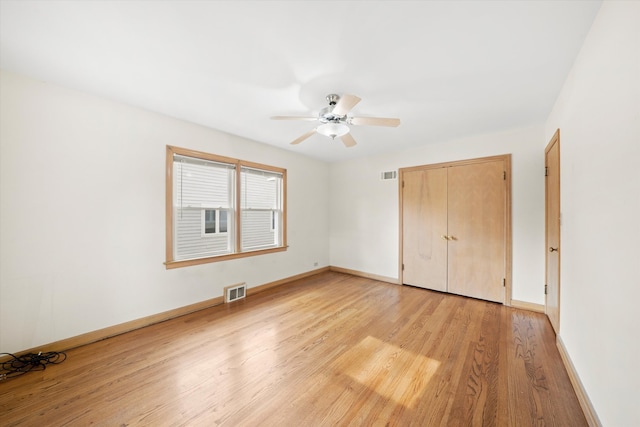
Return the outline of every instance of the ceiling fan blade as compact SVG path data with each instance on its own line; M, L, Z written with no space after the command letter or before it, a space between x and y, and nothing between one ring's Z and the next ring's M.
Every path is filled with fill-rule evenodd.
M357 143L353 137L350 133L344 134L341 138L342 141L347 148L355 146Z
M344 94L346 95L342 95L332 111L332 113L339 116L343 116L347 114L356 104L360 102L360 98L354 95Z
M274 120L299 120L310 121L314 121L318 119L317 117L305 116L272 116L271 119Z
M293 145L298 144L310 137L316 132L316 129L315 128L313 129L299 137L290 143L291 144Z
M382 126L392 127L396 127L400 125L400 119L396 118L389 118L367 117L352 117L349 121L350 124L357 125Z

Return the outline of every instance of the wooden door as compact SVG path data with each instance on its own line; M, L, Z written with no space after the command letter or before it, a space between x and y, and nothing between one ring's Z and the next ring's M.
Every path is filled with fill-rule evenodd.
M545 200L546 222L546 283L545 290L546 296L545 307L546 313L556 333L559 332L560 286L560 170L559 141L559 131L558 129L545 149Z
M402 192L402 262L403 266L402 279L405 284L441 291L447 291L447 169L443 168L408 171L402 174L403 183Z
M450 167L448 173L448 292L503 303L505 302L506 230L506 168L503 160L498 160Z

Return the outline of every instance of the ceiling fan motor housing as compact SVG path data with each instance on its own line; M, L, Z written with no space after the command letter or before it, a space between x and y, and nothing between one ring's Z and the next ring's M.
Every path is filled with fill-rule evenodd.
M330 94L326 96L326 100L329 102L329 106L322 109L319 114L319 120L323 123L328 123L332 122L335 123L346 122L346 115L337 115L332 113L336 105L340 98L340 96L336 94Z

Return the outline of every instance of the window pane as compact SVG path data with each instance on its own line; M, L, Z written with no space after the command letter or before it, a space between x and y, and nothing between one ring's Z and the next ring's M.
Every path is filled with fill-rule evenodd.
M217 211L208 209L209 210L205 210L205 232L206 234L215 233L216 231L216 212Z
M276 235L271 228L271 211L245 211L242 212L242 246L244 250L248 250L260 248L277 246Z
M219 232L222 233L227 233L228 229L226 228L228 227L227 220L227 211L225 210L220 210L219 213Z
M282 174L267 171L248 168L241 168L241 175L241 242L243 250L252 250L279 246L282 241L282 233L279 227L273 225L278 224L282 209Z
M281 186L282 178L281 174L242 167L241 171L242 189L241 187L242 203L242 208L251 209L279 209L279 193Z
M230 208L229 175L236 168L232 165L226 165L205 160L180 156L176 156L174 163L174 178L177 192L175 201L176 205L183 207L214 208L223 207Z
M173 176L174 180L174 260L180 260L198 258L229 253L233 251L232 233L220 234L219 214L215 211L222 209L229 210L233 205L232 190L235 177L235 165L229 165L183 156L174 156ZM228 221L233 216L227 216L225 228L233 227Z

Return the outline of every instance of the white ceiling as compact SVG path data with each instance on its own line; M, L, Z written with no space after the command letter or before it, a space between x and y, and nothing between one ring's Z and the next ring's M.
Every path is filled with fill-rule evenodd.
M48 81L120 101L328 161L338 161L447 140L463 136L540 123L546 119L600 5L600 1L315 1L58 1L54 0L34 1L0 0L0 67ZM288 143L316 125L312 122L271 121L271 115L311 115L326 106L325 96L330 93L351 93L363 99L351 112L358 116L400 117L402 124L397 128L353 126L351 132L359 145L347 149L338 141L317 134L295 147Z

